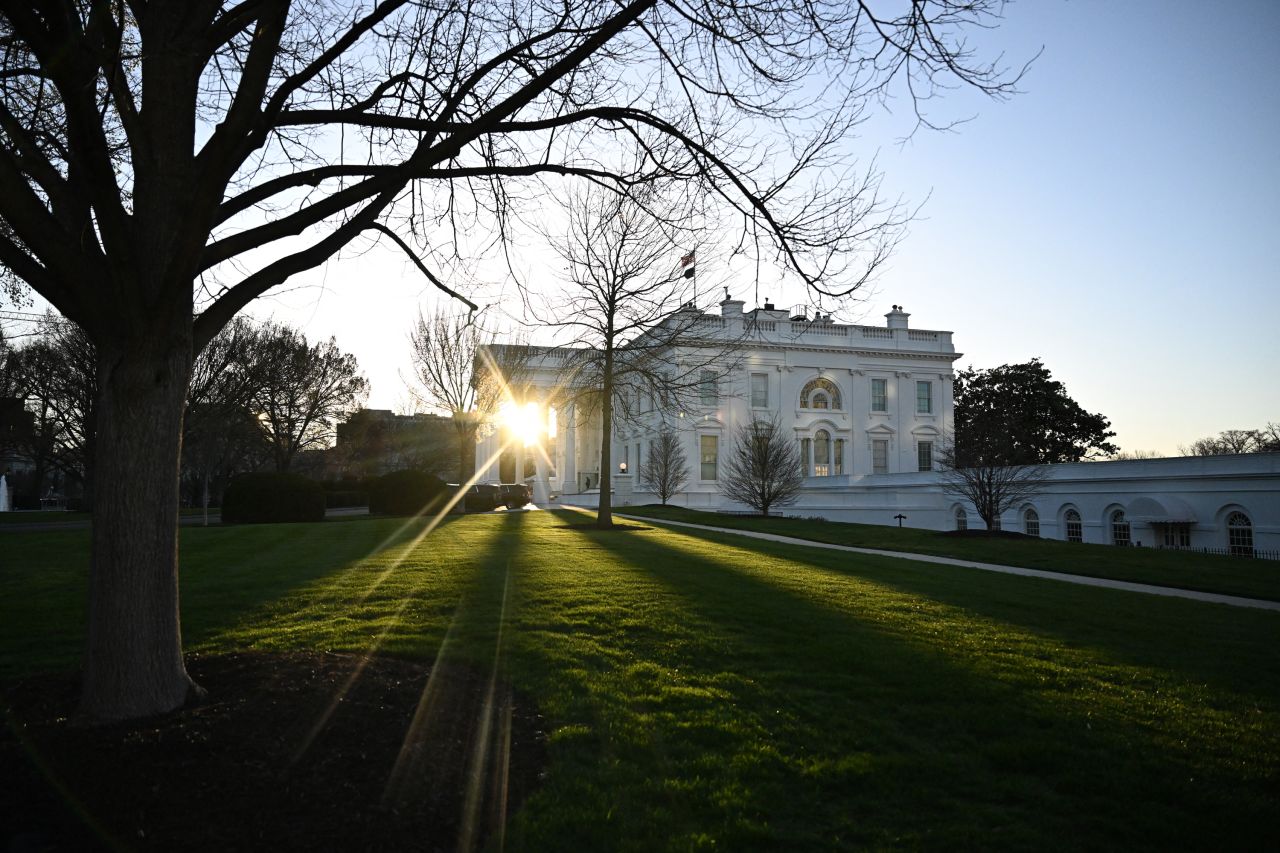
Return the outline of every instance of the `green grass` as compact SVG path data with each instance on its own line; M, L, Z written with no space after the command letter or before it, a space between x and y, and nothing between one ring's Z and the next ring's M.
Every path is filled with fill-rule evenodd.
M616 507L617 512L658 520L668 520L779 534L813 541L859 547L940 556L1028 568L1280 601L1280 562L1237 558L1149 548L1125 548L1033 538L954 537L928 530L794 518L766 518L738 516L667 506Z
M376 648L394 655L498 665L547 717L551 760L542 786L513 819L506 847L517 850L864 849L868 847L1019 849L1277 849L1280 771L1280 614L941 567L662 528L606 532L570 528L579 514L542 512L454 517L417 545L393 520L182 530L184 632L191 650ZM85 531L5 534L0 572L0 679L75 664L82 641Z

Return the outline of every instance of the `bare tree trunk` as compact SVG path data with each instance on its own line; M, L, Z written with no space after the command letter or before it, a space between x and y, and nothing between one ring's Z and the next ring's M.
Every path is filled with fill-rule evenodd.
M614 379L613 370L613 350L611 340L606 346L605 361L602 379L601 398L602 427L601 438L599 496L596 527L604 529L612 527L611 483L611 453Z
M88 633L81 710L92 718L108 720L142 717L167 712L182 706L198 689L186 673L182 656L179 610L177 528L181 426L191 364L190 321L186 336L137 334L129 341L99 347L100 396L91 561Z

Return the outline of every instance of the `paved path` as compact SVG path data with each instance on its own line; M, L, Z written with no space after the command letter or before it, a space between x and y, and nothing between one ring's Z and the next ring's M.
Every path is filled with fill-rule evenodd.
M792 545L912 560L942 565L1051 580L1081 585L1114 589L1221 604L1280 612L1280 602L1093 577L987 563L946 557L833 544L761 532L717 527L627 514L614 511L615 516L646 522L741 536Z

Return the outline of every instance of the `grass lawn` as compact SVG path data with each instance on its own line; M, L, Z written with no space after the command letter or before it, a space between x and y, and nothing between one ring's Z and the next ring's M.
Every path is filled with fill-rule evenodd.
M336 649L493 666L538 704L548 723L550 762L541 787L512 819L505 846L526 850L859 849L870 847L1021 849L1280 849L1280 614L977 572L661 528L601 532L573 527L586 517L572 512L529 512L453 517L419 543L393 519L363 519L334 524L182 529L184 635L191 651ZM88 531L8 533L0 541L0 680L75 665L81 645Z
M1011 538L956 537L929 530L792 518L765 518L730 515L668 506L615 507L618 512L659 520L665 519L732 529L761 531L832 544L942 556L1021 567L1280 601L1280 562L1238 558L1150 548L1122 548L1027 537Z

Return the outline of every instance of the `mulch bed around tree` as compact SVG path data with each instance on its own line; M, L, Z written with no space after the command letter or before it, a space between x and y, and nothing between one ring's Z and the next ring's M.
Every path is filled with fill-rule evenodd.
M78 685L75 676L39 677L0 687L0 704L8 724L0 730L0 850L25 851L120 849L161 850L457 850L496 841L506 820L537 784L547 757L542 722L532 704L478 670L384 658L318 653L189 656L187 669L211 695L208 704L146 721L90 727L72 718Z

